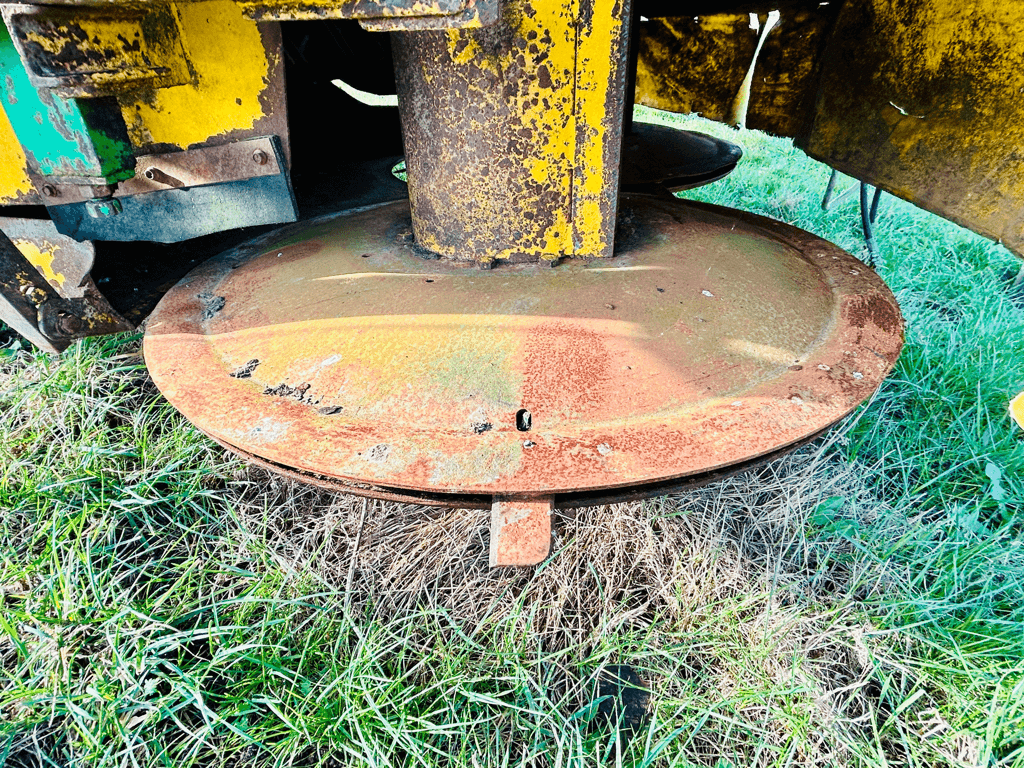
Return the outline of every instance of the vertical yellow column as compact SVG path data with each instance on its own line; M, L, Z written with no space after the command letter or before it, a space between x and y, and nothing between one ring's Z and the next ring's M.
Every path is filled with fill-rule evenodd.
M415 237L419 246L448 258L476 261L486 267L496 260L556 262L561 256L610 257L613 249L627 60L628 0L562 0L558 2L506 0L499 24L484 29L402 33L393 36Z

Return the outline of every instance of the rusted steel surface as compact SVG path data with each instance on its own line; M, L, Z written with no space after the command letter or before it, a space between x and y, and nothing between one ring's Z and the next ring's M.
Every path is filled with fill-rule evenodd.
M499 497L494 499L491 510L491 522L489 556L489 567L528 566L540 564L550 553L552 533L551 519L554 509L552 498L517 498Z
M490 264L496 260L553 262L562 256L602 257L612 255L616 214L630 0L505 0L499 24L485 29L394 35L393 45L416 244L444 257Z
M346 481L296 469L267 460L212 437L218 444L241 459L292 480L331 491L352 494L394 502L464 509L491 509L494 497L484 494L440 493L418 490L404 490L362 482ZM679 479L641 484L623 488L580 491L553 495L554 509L563 510L635 501L668 494L688 492L743 472L756 469L810 443L822 434L818 433L748 461ZM1024 398L1019 399L1024 405Z
M845 3L825 53L814 122L809 137L797 142L807 153L851 175L1007 245L1020 255L1024 253L1024 46L1024 3L955 3L948 0L859 0Z
M114 197L123 198L173 188L192 187L280 175L284 172L281 144L276 137L261 137L206 147L198 147L190 150L137 156L135 160L135 176L119 184L114 193ZM47 198L51 205L83 202L90 198L80 186L51 180L52 193Z
M694 188L723 178L733 170L742 156L742 148L732 143L704 134L634 121L631 131L624 139L620 177L623 188L657 183L672 191Z
M853 257L808 233L758 217L699 204L624 197L622 251L614 261L571 260L550 271L521 263L484 272L460 263L420 258L407 240L409 208L400 202L289 227L202 265L166 296L150 320L144 347L147 364L162 393L190 420L216 439L273 463L350 482L436 494L549 495L637 486L695 477L760 458L813 436L848 413L875 390L899 355L903 326L895 299L877 276Z

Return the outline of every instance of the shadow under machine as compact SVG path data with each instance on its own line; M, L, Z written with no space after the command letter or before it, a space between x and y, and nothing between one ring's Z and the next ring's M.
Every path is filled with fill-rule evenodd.
M381 498L492 509L492 564L537 563L548 554L551 510L644 496L700 483L780 454L817 436L871 395L896 361L903 323L892 295L872 269L828 242L790 226L734 210L678 200L669 191L715 181L739 161L739 148L708 136L631 121L633 103L728 120L793 138L809 155L1020 250L1024 229L1021 117L1023 6L996 3L968 8L943 0L877 0L753 2L626 0L96 0L88 2L0 4L0 202L0 319L40 347L59 352L77 338L129 329L148 315L144 353L154 380L170 402L210 437L253 462L308 482ZM366 106L348 93L398 94L398 108ZM404 157L408 187L390 171Z

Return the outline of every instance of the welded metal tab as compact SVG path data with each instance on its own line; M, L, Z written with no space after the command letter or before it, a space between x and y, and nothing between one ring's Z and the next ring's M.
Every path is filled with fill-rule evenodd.
M623 250L611 261L568 260L557 269L510 263L485 272L471 264L419 257L407 239L409 206L400 202L289 227L204 264L167 294L149 321L144 349L151 376L172 404L214 438L268 462L350 483L355 493L391 488L433 494L556 495L601 489L625 489L705 475L767 456L812 437L850 412L875 390L898 357L903 338L899 308L881 280L862 263L822 239L775 221L706 205L625 196L620 228Z
M553 262L564 256L601 257L612 256L616 214L630 4L628 0L506 0L499 23L487 29L397 34L393 40L412 212L412 225L418 246L447 258L491 264L496 260Z
M553 498L497 497L492 502L489 560L490 567L520 566L537 565L547 557L550 551L552 533L551 520L554 509Z

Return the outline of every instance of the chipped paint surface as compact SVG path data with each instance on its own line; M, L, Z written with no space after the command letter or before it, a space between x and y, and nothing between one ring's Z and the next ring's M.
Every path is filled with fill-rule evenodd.
M497 260L556 260L563 256L605 257L612 255L625 79L626 33L630 4L619 0L561 0L557 2L511 1L504 4L501 23L481 30L453 30L397 36L394 42L414 230L418 245L448 258L488 263Z
M92 97L110 95L112 90L143 85L149 87L179 84L186 81L189 75L180 44L177 22L167 3L155 3L146 8L132 6L118 9L116 13L94 6L6 6L6 18L24 60L38 81L36 85L55 88L64 96Z
M649 19L639 25L636 101L647 106L680 113L699 113L705 117L725 122L743 87L759 41L759 32L751 28L749 13L719 13L695 16L681 9L678 16ZM783 4L780 24L763 41L763 48L757 59L757 74L749 84L747 126L785 136L795 136L810 123L814 95L818 82L821 52L842 2L804 5Z
M165 296L148 324L144 350L153 379L172 403L212 437L269 461L341 480L435 493L554 494L601 488L619 488L712 472L796 444L839 420L874 391L894 363L902 343L902 322L894 298L878 277L854 258L816 237L779 223L699 204L624 197L639 244L610 261L571 260L551 270L524 263L480 271L471 264L422 259L396 234L410 214L402 202L295 226L268 236L247 256L232 252L206 263ZM289 426L267 441L266 424ZM206 311L209 296L224 297L213 313Z
M235 130L250 130L265 113L260 98L267 86L270 67L257 23L243 15L241 8L230 0L208 0L204 2L185 2L177 4L184 46L195 74L194 83L155 90L151 98L123 106L123 113L134 145L170 144L184 149Z
M433 17L456 17L461 24L479 26L478 13L474 13L474 6L483 5L479 1L463 0L239 0L239 4L245 11L247 15L264 20L282 20L354 19L369 20L414 18L421 21Z
M28 174L27 158L1 103L0 105L0 203L12 203L32 192L33 186Z
M107 105L63 98L45 89L36 89L31 82L6 26L0 23L0 94L3 108L23 149L28 153L39 172L45 175L104 177L109 175L111 182L133 175L123 165L130 156L130 147L111 136L105 135L97 119Z
M18 239L12 239L13 243L32 265L38 269L44 278L58 289L63 288L66 279L63 272L55 272L53 267L55 255L60 246L52 243L44 242L38 243L32 240Z
M95 261L95 246L89 242L80 242L59 233L51 220L0 217L0 229L18 251L63 298L74 299L99 296L95 293L95 288L88 276Z
M810 156L1000 242L1024 255L1024 155L1020 150L1024 143L1024 3L957 3L946 0L864 0L844 4L824 55L813 125L800 143Z

